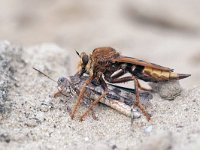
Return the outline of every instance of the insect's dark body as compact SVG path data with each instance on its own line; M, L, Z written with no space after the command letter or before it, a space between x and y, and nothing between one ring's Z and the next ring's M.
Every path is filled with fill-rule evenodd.
M189 76L190 75L180 74L174 73L172 69L164 67L154 64L146 62L133 58L122 56L118 53L113 48L107 47L104 47L100 48L95 48L91 56L94 63L93 73L95 77L97 77L99 72L100 72L105 75L104 76L105 80L109 81L107 82L112 82L112 75L116 72L121 70L121 75L123 75L127 73L129 73L137 78L147 82L155 82L166 81L176 79L181 79Z

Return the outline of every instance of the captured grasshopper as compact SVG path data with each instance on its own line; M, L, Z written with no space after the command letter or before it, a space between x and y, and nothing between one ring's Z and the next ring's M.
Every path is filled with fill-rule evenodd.
M108 92L107 96L103 98L100 102L112 108L125 115L134 119L140 117L140 113L135 109L131 109L131 107L134 103L135 99L134 98L135 91L134 89L126 88L119 86L108 84ZM80 89L84 83L88 78L88 76L83 76L81 77L77 74L73 76L69 76L69 78L61 77L57 80L58 87L58 91L54 94L54 98L62 95L65 96L77 95L78 96L80 92ZM98 86L93 85L95 84L89 83L91 84L87 85L85 93L84 92L83 102L89 102L90 103L97 98L104 92L104 90L100 85ZM145 106L147 106L151 103L148 101L154 97L148 92L140 92L139 94L141 101L141 103ZM56 81L36 68L32 68L47 77L55 82L56 82Z
M135 90L130 88L127 88L110 84L108 84L108 93L105 97L100 100L100 102L118 111L123 114L132 118L137 118L138 116L138 111L135 109L132 110L131 107L134 103L135 100L133 95L135 94ZM72 95L76 94L78 96L80 92L80 89L88 78L88 76L84 76L80 77L80 76L76 74L77 75L71 76L68 78L62 77L58 79L58 92L54 93L54 97L57 97L64 94L65 95ZM100 86L102 85L95 85L91 83L87 85L85 93L84 92L83 102L89 101L90 103L92 99L93 101L99 97L104 91L104 89ZM139 94L141 101L141 103L145 106L147 106L151 103L148 101L154 97L148 92L140 92ZM133 113L130 112L133 111Z

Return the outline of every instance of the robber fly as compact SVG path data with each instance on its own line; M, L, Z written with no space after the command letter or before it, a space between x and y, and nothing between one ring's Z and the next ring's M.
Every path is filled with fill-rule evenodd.
M134 58L121 55L114 49L110 47L100 47L93 50L92 54L86 54L84 51L80 54L77 52L80 58L78 73L81 77L84 73L89 74L89 79L85 81L81 89L75 105L73 109L71 115L72 120L82 100L86 87L90 82L94 82L95 84L99 84L103 87L104 91L101 96L93 102L81 117L80 120L82 120L86 117L88 113L101 99L107 95L108 89L106 81L110 83L121 83L130 81L134 81L135 91L135 96L136 100L133 106L137 106L142 112L146 117L149 122L150 116L146 111L144 107L140 102L139 97L139 89L146 90L139 84L138 79L148 82L157 82L183 79L191 75L187 74L181 74L175 73L172 69L155 64L147 62ZM128 73L130 75L123 76Z

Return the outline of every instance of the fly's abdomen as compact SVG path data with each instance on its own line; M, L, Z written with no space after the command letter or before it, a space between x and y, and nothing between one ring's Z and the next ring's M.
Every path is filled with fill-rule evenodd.
M143 73L148 76L154 79L154 80L161 81L166 81L175 79L176 80L182 79L191 76L188 74L179 74L172 71L165 71L152 68L148 67L146 67L143 69Z

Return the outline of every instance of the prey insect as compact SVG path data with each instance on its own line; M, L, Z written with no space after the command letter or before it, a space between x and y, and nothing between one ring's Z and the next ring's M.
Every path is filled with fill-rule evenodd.
M129 117L136 118L140 117L140 114L136 109L132 111L134 112L133 113L131 117L131 107L134 103L135 99L131 99L135 93L134 89L126 88L118 86L110 85L108 85L108 87L109 91L107 96L99 101L102 103ZM88 76L84 76L80 77L79 75L70 76L67 78L63 77L59 77L58 82L39 70L35 68L32 68L37 71L51 80L58 83L57 84L58 92L54 93L54 97L57 97L62 95L67 97L77 95L80 93L80 88L83 84L88 78ZM86 87L86 91L83 98L84 98L84 103L87 104L92 102L91 100L98 98L98 96L102 94L104 90L103 89L100 85L98 86L93 85L95 84L90 84ZM142 102L146 107L150 105L150 100L153 96L148 92L141 92L140 94L140 98Z
M131 114L131 107L134 103L135 99L133 97L134 93L135 95L135 90L130 88L126 88L109 84L108 87L108 93L105 97L100 100L100 102L114 109L123 114L132 118L137 118L138 114L137 108L133 110L133 114ZM69 76L69 78L62 77L58 79L58 92L54 93L54 97L57 97L62 94L67 95L74 95L74 94L78 96L80 92L80 89L84 83L88 78L88 76L83 76L81 77L77 74L73 76ZM99 85L97 86L91 83L86 87L86 91L84 92L83 101L91 103L92 102L100 96L104 91L104 89ZM139 94L142 104L146 106L147 107L151 103L148 101L154 97L148 92L140 92ZM71 92L74 91L73 93Z
M134 81L135 91L135 100L132 110L136 105L146 117L149 122L150 116L146 111L144 107L140 102L139 93L139 89L147 90L140 85L138 79L148 82L157 82L182 79L191 75L187 74L181 74L175 73L172 69L155 64L147 62L134 58L120 55L116 50L110 47L101 47L93 50L93 52L89 55L84 52L80 53L82 54L77 53L80 58L78 74L81 76L85 73L89 75L89 79L85 81L81 89L78 97L71 114L71 118L73 119L82 100L87 85L92 82L97 85L101 85L104 91L89 107L81 117L80 120L82 120L86 117L88 113L101 99L107 95L108 91L108 87L106 81L110 83L121 83L130 81ZM127 77L123 75L128 74Z

